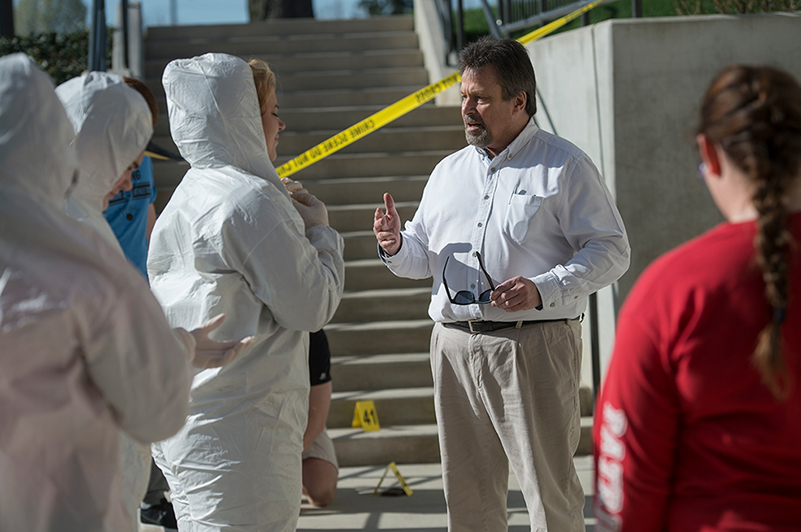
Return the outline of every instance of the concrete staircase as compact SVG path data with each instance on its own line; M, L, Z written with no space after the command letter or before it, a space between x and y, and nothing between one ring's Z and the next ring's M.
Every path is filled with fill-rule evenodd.
M443 157L465 145L458 108L440 108L428 104L324 160L293 175L329 206L330 223L345 237L346 293L334 319L326 328L332 352L334 393L328 424L342 466L383 465L393 460L399 463L427 463L439 461L428 350L432 323L427 315L431 280L416 281L394 277L377 258L372 228L373 214L385 191L392 192L404 221L414 214L429 172ZM288 128L281 135L276 166L429 83L411 17L386 17L361 20L333 21L293 20L234 26L150 28L146 40L146 75L166 114L158 123L155 142L172 150L160 77L168 60L215 51L265 59L278 74L280 113ZM156 163L155 172L159 193L157 211L163 206L188 167L183 163ZM368 433L350 427L355 405L360 400L374 400L382 430ZM583 415L591 413L590 392L582 390ZM589 452L589 430L584 428L580 453Z

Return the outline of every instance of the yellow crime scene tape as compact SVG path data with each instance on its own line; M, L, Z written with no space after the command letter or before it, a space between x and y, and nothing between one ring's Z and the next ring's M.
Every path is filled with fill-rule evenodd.
M404 98L331 137L294 158L276 169L279 177L287 177L321 160L406 114L432 99L438 94L460 82L460 74L457 72ZM601 4L607 0L595 0L588 4L518 39L521 44L526 45L549 34Z

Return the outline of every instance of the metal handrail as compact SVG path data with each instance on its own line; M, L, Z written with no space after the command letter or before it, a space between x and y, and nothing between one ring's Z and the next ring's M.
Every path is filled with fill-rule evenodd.
M88 71L107 71L106 52L106 42L107 36L106 32L105 11L105 0L93 0L92 13L92 24L90 30L88 66Z
M435 4L439 18L440 25L445 42L448 43L448 47L445 52L444 64L450 66L450 55L453 50L453 24L450 0L435 0Z
M497 0L498 15L497 19L490 6L488 0L481 0L482 8L491 33L496 37L507 37L513 32L538 26L568 14L588 4L590 0L570 1L566 2L559 0ZM642 0L632 0L632 12L634 18L642 17ZM582 18L584 26L589 23L588 14L583 14Z
M130 69L129 48L129 19L128 0L121 0L122 8L122 20L123 44L124 66L126 69Z

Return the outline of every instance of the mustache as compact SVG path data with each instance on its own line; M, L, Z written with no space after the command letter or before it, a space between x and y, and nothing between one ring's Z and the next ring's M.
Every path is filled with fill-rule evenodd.
M485 128L485 124L480 116L473 116L469 115L462 118L465 126L470 125L479 125Z

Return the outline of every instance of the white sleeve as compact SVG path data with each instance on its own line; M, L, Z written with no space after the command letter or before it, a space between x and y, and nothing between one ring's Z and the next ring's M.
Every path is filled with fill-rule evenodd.
M254 295L267 306L276 322L282 327L291 330L314 331L321 329L333 316L339 304L344 286L343 240L339 233L328 226L316 226L301 234L302 222L296 212L284 213L279 206L265 207L273 212L266 213L267 220L260 220L259 214L236 212L223 229L223 247L220 254L230 267L243 275Z
M163 440L178 431L183 424L187 413L192 374L183 344L175 337L158 303L139 274L121 260L119 268L130 268L132 282L118 288L107 303L89 313L83 312L79 325L88 373L115 414L119 427L134 439L146 443Z
M559 222L564 237L577 252L569 261L531 279L536 284L545 307L566 305L578 297L586 297L620 278L628 269L630 258L630 247L622 219L611 195L594 164L586 156L579 159L566 170L565 192L559 211Z

